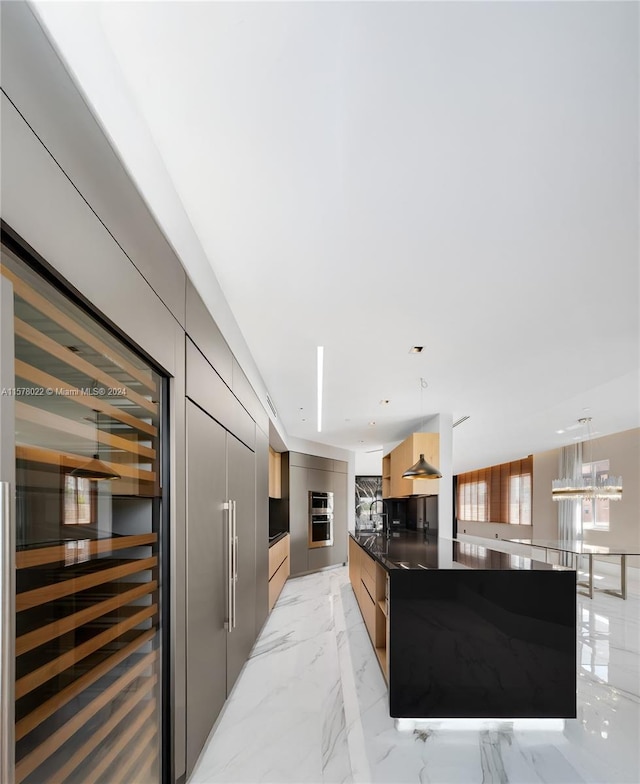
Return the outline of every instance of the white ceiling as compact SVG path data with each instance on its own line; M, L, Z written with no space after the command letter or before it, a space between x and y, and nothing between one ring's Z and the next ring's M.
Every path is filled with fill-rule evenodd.
M576 433L556 434L590 411L594 433L605 434L639 426L638 75L638 5L625 3L346 3L216 3L38 3L38 11L155 214L168 215L162 194L173 193L184 207L161 222L197 285L207 286L197 259L204 250L288 435L365 452L400 439L438 411L471 418L454 431L454 471L463 471L569 443ZM316 433L315 370L317 344L325 347L324 430ZM426 346L421 356L407 353L416 344ZM429 383L421 396L420 377Z

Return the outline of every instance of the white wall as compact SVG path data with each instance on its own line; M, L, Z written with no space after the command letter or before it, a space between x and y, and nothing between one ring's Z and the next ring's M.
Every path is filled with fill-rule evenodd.
M535 535L533 532L533 526L515 525L499 523L483 522L476 522L458 521L458 536L465 535L469 535L492 539L514 539L531 538Z
M355 472L356 476L382 476L382 457L383 451L381 449L371 453L361 452L355 452Z

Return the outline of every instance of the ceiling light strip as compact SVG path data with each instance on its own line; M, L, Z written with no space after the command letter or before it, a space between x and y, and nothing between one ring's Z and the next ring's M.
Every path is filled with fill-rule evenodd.
M322 432L322 418L323 396L323 370L324 346L318 346L317 349L317 431Z

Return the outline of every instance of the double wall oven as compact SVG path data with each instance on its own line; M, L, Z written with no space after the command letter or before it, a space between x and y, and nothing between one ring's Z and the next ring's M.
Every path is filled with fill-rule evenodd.
M330 492L309 491L309 522L308 545L309 549L329 546L333 546L334 493Z

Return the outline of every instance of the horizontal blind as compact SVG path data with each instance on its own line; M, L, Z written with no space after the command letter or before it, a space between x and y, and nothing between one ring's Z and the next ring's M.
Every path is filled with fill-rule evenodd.
M467 522L489 522L531 525L531 504L533 481L533 457L530 455L525 458L460 474L457 478L458 496L458 519Z

